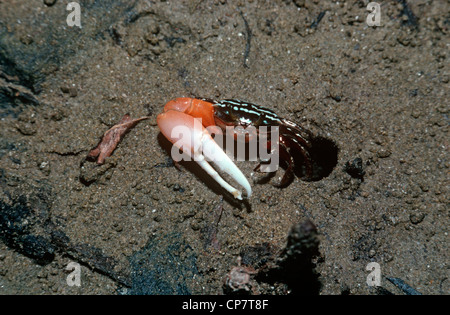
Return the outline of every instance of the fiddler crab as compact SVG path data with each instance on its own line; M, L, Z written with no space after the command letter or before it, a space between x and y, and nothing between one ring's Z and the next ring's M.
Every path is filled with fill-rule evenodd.
M171 153L174 160L179 161L187 157L197 162L216 182L237 199L242 200L242 192L225 181L219 174L207 161L212 161L220 170L228 175L245 189L247 199L252 195L252 189L247 179L218 143L224 132L228 143L228 138L243 143L252 151L256 151L256 143L259 143L259 156L260 162L254 170L261 172L273 172L277 170L279 161L284 164L286 170L278 186L286 186L293 178L295 173L310 178L312 174L312 162L310 154L312 142L312 136L310 132L293 122L280 117L272 110L251 103L229 99L217 101L201 98L177 98L166 103L162 113L157 116L157 123L162 133L173 145ZM227 151L235 146L226 145ZM249 156L248 152L240 156Z

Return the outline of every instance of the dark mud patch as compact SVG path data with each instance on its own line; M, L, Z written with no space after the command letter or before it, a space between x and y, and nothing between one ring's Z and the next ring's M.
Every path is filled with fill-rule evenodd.
M166 235L150 239L146 246L134 254L130 257L131 277L131 288L124 290L119 290L123 293L131 295L186 295L195 293L195 277L200 275L199 274L196 264L197 257L193 250L186 242L179 233L171 233Z
M0 202L0 237L6 245L26 256L31 258L38 263L44 265L52 261L54 258L56 248L53 245L44 228L50 219L50 190L49 186L41 185L30 186L29 184L20 183L14 176L10 176L2 169L0 169L0 178L1 182L0 186L5 197ZM20 189L12 189L7 186L9 185L18 186ZM20 188L29 192L28 194L21 194Z

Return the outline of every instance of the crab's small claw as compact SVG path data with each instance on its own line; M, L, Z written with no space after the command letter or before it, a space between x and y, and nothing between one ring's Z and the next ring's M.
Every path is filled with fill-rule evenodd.
M235 188L225 181L213 167L208 163L207 159L213 162L222 171L230 176L239 184L245 188L247 194L247 198L251 196L252 191L249 182L239 169L222 149L213 139L206 128L202 125L201 120L178 110L168 110L157 116L157 123L164 136L173 143L176 149L172 151L172 159L179 149L195 161L217 182L237 199L242 200L242 195L241 191Z

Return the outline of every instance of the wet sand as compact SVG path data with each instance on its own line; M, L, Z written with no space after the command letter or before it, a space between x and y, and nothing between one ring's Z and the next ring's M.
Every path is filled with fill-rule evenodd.
M292 294L292 285L283 278L260 276L286 248L290 228L308 220L317 228L318 251L308 268L314 268L320 285L311 284L311 294L379 294L379 290L366 284L368 263L379 263L382 287L395 294L404 294L383 277L400 278L422 294L448 294L449 161L448 157L449 63L449 1L381 1L381 26L367 26L367 1L81 1L81 28L67 26L66 1L37 1L34 6L23 0L0 2L0 207L0 294L218 294L231 293L224 280L242 256L246 267L257 271L251 275L250 294ZM193 163L182 163L178 169L170 159L170 145L157 128L156 117L166 102L177 97L204 97L214 99L240 99L264 106L337 145L337 162L329 175L315 182L297 178L287 187L279 189L270 182L253 183L255 162L236 162L252 184L253 194L246 203L236 202L219 187ZM152 116L132 129L102 166L85 160L105 132L128 113L131 117ZM69 286L67 266L71 261L81 265L81 286ZM325 146L321 155L332 154ZM281 169L272 180L284 174Z

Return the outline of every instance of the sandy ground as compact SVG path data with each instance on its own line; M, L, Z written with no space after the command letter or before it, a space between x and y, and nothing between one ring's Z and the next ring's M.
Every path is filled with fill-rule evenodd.
M320 1L316 0L276 1L119 1L80 1L82 28L67 26L67 1L37 1L13 0L0 2L0 206L0 294L223 294L230 291L223 282L240 257L251 257L245 265L256 269L282 251L292 225L310 220L316 226L320 244L313 262L321 288L311 287L310 294L377 294L381 292L366 284L368 263L379 263L382 287L393 294L403 294L384 277L400 278L422 294L449 294L449 152L449 2L445 0L381 1L381 26L367 26L367 1ZM337 162L330 175L314 182L296 178L286 189L252 182L253 196L244 204L225 196L221 202L223 191L192 163L184 163L178 170L171 161L169 143L161 136L155 118L167 101L180 96L246 100L271 109L335 144L338 149ZM84 159L106 131L128 113L133 117L152 116L131 130L103 166ZM250 294L288 294L293 289L279 278L268 279L251 274ZM80 264L81 286L69 286L67 265L72 262ZM250 180L257 162L236 162ZM324 147L322 155L331 154L330 148Z

